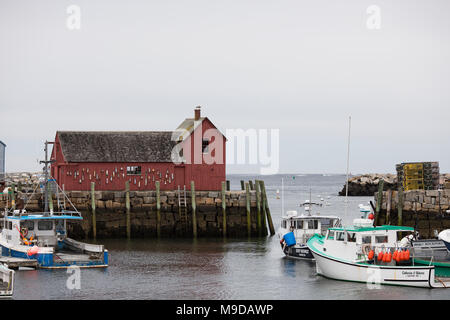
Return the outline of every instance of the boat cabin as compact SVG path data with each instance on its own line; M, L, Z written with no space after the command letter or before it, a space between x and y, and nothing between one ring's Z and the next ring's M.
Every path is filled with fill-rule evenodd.
M377 227L366 227L360 228L356 227L348 228L330 228L323 239L324 243L323 250L325 253L334 255L333 253L339 252L339 256L347 260L355 261L362 260L366 260L369 249L374 249L375 251L395 249L406 246L407 243L400 241L405 235L414 232L414 228L395 226L379 226Z
M306 243L308 239L317 233L324 234L326 230L332 227L340 226L340 218L333 216L305 215L297 216L297 211L288 211L287 216L283 216L281 222L281 229L285 232L293 232L296 239L297 243Z
M3 219L1 227L3 227L3 231L2 238L13 245L36 245L40 247L56 247L61 245L66 236L66 220L82 220L82 218L77 216L67 216L63 215L57 216L31 215L23 215L19 216L8 216Z

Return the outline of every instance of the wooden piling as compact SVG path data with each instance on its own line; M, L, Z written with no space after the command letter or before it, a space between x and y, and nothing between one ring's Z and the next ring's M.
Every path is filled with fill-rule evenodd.
M385 223L386 225L390 225L391 223L390 213L391 209L391 205L392 191L390 189L387 191L386 206L386 219Z
M226 190L229 191L231 190L230 186L230 182L228 179L226 182Z
M97 232L96 227L96 211L95 186L95 182L91 182L91 200L92 218L93 236L94 239L96 239Z
M248 237L251 237L251 216L250 197L250 190L249 183L247 183L245 184L246 192L246 206L247 224L247 233Z
M267 196L266 192L265 185L264 181L261 181L261 185L263 194L264 201L264 205L266 212L268 224L271 236L275 235L275 231L272 220L270 210L268 203Z
M161 234L161 214L160 209L161 211L160 192L160 181L156 181L155 183L156 191L156 209L157 227L157 238L160 238Z
M397 224L398 226L402 226L402 216L404 199L403 194L403 188L400 186L398 189L398 202L397 200L398 206L398 219Z
M126 226L127 238L130 239L131 237L131 229L130 212L131 208L130 203L130 186L129 181L126 181L125 184L126 202Z
M227 183L225 182L226 181L222 182L222 195L221 193L222 199L222 206L223 224L223 237L226 237L227 235L227 225L226 206L226 187Z
M193 237L196 238L197 238L197 228L196 209L196 200L195 185L194 181L191 181L191 190L192 208L192 214L193 232Z
M262 227L261 232L262 230L262 235L265 236L269 233L267 233L266 212L266 208L264 200L264 194L263 190L262 181L258 180L257 183L258 183L261 194L260 201L261 201L260 204L262 212Z
M377 200L376 205L376 210L375 225L377 226L379 225L380 217L381 205L382 205L384 181L383 179L380 179L378 186Z
M256 190L254 189L254 185L252 180L249 180L249 186L251 191L252 191Z
M257 214L257 222L258 236L261 236L262 229L261 218L261 200L260 187L258 182L256 179L255 184L256 196Z
M241 185L241 190L245 190L245 182L242 180L240 181Z

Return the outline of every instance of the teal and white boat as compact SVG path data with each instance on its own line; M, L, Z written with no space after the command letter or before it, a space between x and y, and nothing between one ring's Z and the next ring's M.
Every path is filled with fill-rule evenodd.
M433 288L443 288L450 287L450 282L436 277L434 265L415 265L413 254L406 259L399 261L392 258L395 252L401 252L412 249L403 236L414 232L414 228L388 225L373 227L373 219L355 219L352 227L329 228L325 235L315 235L306 243L316 261L316 268L318 274L331 279L350 281L374 284L381 284ZM377 259L383 255L390 258Z

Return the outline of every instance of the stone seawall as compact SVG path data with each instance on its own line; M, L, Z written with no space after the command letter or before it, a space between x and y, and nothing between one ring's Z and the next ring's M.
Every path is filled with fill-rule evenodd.
M95 209L97 238L122 238L127 237L127 221L126 192L95 191ZM181 214L183 206L179 207L179 197L177 191L160 191L160 233L162 237L193 237L193 217L191 193L187 191L186 198L186 219L182 219ZM130 225L132 238L151 237L157 237L157 202L156 191L130 191ZM197 191L195 199L196 205L196 214L197 236L202 236L223 237L223 225L222 192L216 192ZM243 237L248 236L246 191L225 191L227 237ZM80 222L71 222L69 229L71 236L77 239L93 238L93 218L91 192L73 191L66 193L69 199L81 213L84 219ZM43 210L43 194L36 194L28 201L30 196L19 192L17 198L22 199L28 213ZM256 236L260 234L257 223L258 213L256 191L250 191L250 206L251 236ZM0 207L5 208L6 196L1 196L0 201ZM267 228L263 225L261 235L267 235ZM53 205L56 212L58 207L57 200L53 199ZM71 208L68 201L66 201L66 210ZM17 200L18 207L22 201ZM261 206L261 216L264 214Z
M424 238L434 238L436 231L439 232L445 229L450 229L450 194L450 190L412 190L403 192L403 201L401 217L401 225L406 226L415 227ZM399 206L399 195L398 191L391 191L391 197L386 191L382 193L382 198L378 220L378 225L384 224L399 225L399 216L398 212ZM377 201L377 193L374 194L375 205Z

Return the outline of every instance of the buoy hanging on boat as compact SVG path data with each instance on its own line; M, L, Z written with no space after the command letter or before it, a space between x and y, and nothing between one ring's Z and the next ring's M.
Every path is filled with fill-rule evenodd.
M377 259L378 261L382 261L383 259L384 254L383 253L381 250L378 254Z
M388 263L392 261L392 253L389 251L386 256L386 262L388 262Z
M374 250L372 250L374 249L370 250L368 255L368 259L371 260L374 258Z
M394 258L392 259L396 261L399 262L398 259L398 250L395 250L392 258Z
M405 252L405 260L409 260L410 258L410 252L408 248Z
M27 255L30 256L37 254L39 250L38 246L35 245L27 251Z
M373 220L374 220L374 216L371 212L368 217L368 219Z

